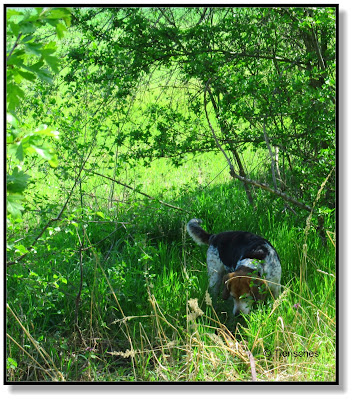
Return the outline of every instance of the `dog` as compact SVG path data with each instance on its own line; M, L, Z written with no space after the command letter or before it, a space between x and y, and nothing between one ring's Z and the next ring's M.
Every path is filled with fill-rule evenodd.
M245 314L249 313L254 302L264 300L269 292L275 299L280 294L281 270L281 265L279 257L276 251L269 241L253 233L242 231L229 231L216 234L208 233L199 225L203 222L199 219L191 219L187 225L187 232L198 245L209 245L207 252L207 265L209 280L209 291L215 304L215 306L222 282L224 286L222 294L223 299L227 300L231 294L234 301L233 315L237 315L241 312Z

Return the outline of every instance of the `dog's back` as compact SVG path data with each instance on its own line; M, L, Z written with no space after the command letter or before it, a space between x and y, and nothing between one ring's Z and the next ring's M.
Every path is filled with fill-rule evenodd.
M207 245L212 246L217 249L220 259L228 271L233 271L236 267L239 261L243 259L250 259L263 260L268 256L270 247L277 254L272 245L265 239L253 233L242 231L228 231L213 235L205 231L200 225L203 222L199 219L191 219L187 225L187 230L189 234L196 243L200 245Z

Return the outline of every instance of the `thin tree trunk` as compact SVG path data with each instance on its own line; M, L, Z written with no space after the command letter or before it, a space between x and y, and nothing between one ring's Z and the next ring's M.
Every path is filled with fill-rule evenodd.
M209 79L206 86L204 96L206 95L206 91L208 92L210 97L213 108L220 127L221 132L224 138L226 135L226 130L222 121L219 120L218 108L209 86L210 81ZM246 177L246 173L239 155L236 149L231 149L231 151L237 164L239 172L241 176ZM245 182L243 182L246 193L249 202L252 206L254 202L251 191L251 187ZM222 150L223 154L225 154L225 157L230 165L232 165L224 151ZM204 97L204 106L206 111L206 100ZM208 116L206 112L208 123L211 127ZM217 137L215 136L215 132L212 133L217 142ZM220 144L218 142L218 147L222 149L221 146L219 147ZM211 126L212 131L214 130Z
M239 169L239 172L241 176L246 177L246 172L245 174L244 168L239 155L236 149L235 149L233 150L232 151L232 155L233 154ZM253 205L254 202L250 186L245 182L243 180L243 183L246 193L248 200L251 205Z
M271 147L269 139L267 134L266 131L265 121L264 120L263 129L263 133L264 137L269 153L271 161L271 166L272 178L275 191L276 189L277 191L277 185L275 171L275 161L273 153Z

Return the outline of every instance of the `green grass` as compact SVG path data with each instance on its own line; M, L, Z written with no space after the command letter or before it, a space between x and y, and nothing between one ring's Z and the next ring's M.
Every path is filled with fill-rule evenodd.
M141 190L158 199L182 208L188 212L177 211L120 186L115 187L113 208L108 206L110 183L99 177L91 177L89 183L93 197L85 197L83 210L76 199L70 204L64 218L42 237L33 252L7 272L8 334L7 349L9 381L183 381L251 381L248 351L254 356L258 381L335 381L335 248L332 239L324 246L312 226L305 240L306 214L291 214L278 199L266 200L260 192L256 192L256 208L249 207L241 184L230 179L222 157L206 154L187 161L185 166L177 169L164 160L155 161L149 169L141 166L126 172L126 178L141 186ZM277 249L282 261L282 293L279 299L257 307L249 316L236 318L231 315L231 304L224 303L217 313L207 298L206 247L198 247L186 234L185 223L192 217L202 218L205 229L214 232L230 229L249 230L267 237ZM58 183L52 178L52 188L39 187L38 191L53 204L65 195L52 189ZM25 220L30 227L46 220L44 216ZM13 259L15 247L9 250L9 258ZM24 238L21 243L28 245L32 238ZM17 228L25 237L25 225ZM307 271L305 277L300 274L303 269ZM307 244L307 257L303 256ZM80 253L80 242L84 250Z

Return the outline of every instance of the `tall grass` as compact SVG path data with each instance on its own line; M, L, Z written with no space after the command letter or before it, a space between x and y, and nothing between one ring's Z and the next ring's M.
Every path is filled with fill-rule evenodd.
M10 268L7 277L7 333L8 381L17 381L251 381L334 381L335 374L335 244L330 238L324 247L312 224L306 229L306 215L291 213L280 200L267 201L256 192L256 207L249 206L241 184L230 180L221 157L208 154L189 160L183 168L173 168L166 160L159 160L148 169L141 167L134 170L134 179L151 196L183 208L184 212L169 208L122 187L116 188L114 208L107 200L109 188L106 182L96 177L94 197L86 197L84 210L74 205L68 209L65 219L43 237L40 245L19 264ZM276 248L282 261L282 290L279 298L260 305L249 315L236 318L231 314L231 304L223 301L216 311L207 292L207 277L205 261L206 248L197 246L186 234L185 224L192 217L202 218L205 229L215 232L231 229L248 230L266 236ZM306 280L299 277L304 262ZM249 359L253 355L255 376Z

